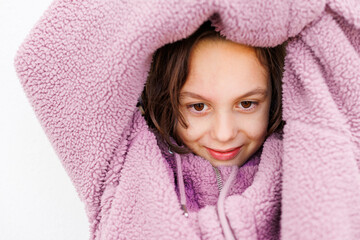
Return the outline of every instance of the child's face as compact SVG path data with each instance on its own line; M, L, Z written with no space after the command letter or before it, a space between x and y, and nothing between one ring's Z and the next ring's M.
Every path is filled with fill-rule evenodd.
M228 41L214 40L203 40L196 45L190 57L189 75L180 93L180 109L189 128L185 128L178 124L177 133L184 143L188 147L196 154L208 160L213 166L228 165L243 165L260 147L264 142L267 130L271 97L271 87L267 70L260 63L253 48Z

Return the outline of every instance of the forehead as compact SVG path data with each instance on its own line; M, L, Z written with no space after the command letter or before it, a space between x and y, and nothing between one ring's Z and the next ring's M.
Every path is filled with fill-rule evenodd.
M226 40L202 40L196 45L191 53L189 61L189 73L186 81L181 91L200 91L215 94L225 92L229 94L233 93L240 94L244 93L255 88L262 88L267 89L269 86L269 75L267 70L260 62L257 56L254 48L236 43Z

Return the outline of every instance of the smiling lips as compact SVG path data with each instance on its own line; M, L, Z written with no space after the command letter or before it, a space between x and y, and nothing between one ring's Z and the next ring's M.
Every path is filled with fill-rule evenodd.
M218 160L225 161L229 160L234 159L241 149L241 147L237 147L237 148L226 150L225 151L210 149L211 148L206 148L212 157Z

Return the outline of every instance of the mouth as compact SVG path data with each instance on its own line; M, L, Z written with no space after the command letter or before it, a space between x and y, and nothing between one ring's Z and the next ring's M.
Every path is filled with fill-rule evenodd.
M224 150L217 150L209 148L206 147L207 150L212 157L218 160L222 161L226 161L234 159L238 154L241 149L241 145L240 147Z

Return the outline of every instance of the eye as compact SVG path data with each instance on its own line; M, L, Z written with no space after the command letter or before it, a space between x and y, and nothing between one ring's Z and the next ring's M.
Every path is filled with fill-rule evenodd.
M198 103L194 104L188 105L188 107L190 110L191 111L197 113L201 113L205 112L208 107L206 104L202 103Z
M258 103L253 101L241 101L239 105L241 109L246 110L244 111L249 111L253 109L257 106Z
M252 102L250 101L244 101L240 103L242 107L246 109L251 107L252 106Z

